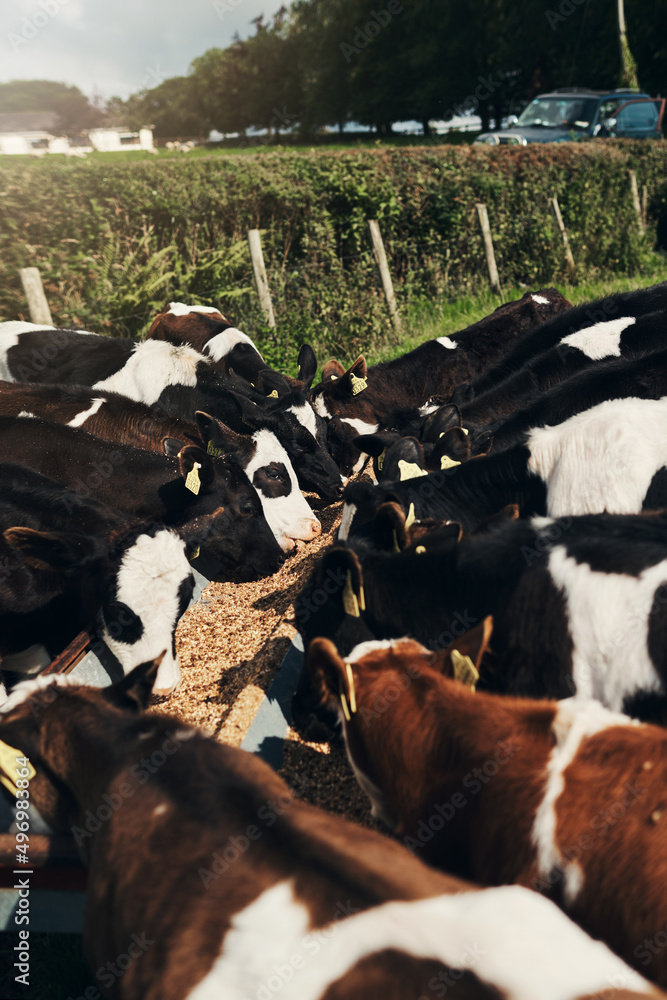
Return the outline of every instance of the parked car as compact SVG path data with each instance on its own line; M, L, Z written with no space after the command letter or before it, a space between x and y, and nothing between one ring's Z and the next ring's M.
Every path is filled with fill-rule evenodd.
M475 138L475 143L485 143L491 145L575 141L596 136L634 138L661 138L665 98L652 98L647 94L629 90L597 91L574 88L561 88L534 98L518 118L511 116L506 127L496 132L486 132Z

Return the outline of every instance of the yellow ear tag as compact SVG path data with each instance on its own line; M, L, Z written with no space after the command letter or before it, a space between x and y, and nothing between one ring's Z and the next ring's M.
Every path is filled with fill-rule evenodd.
M17 765L17 759L22 761L26 759L20 750L14 748L0 740L0 783L16 798L18 791L18 787L16 781L19 776L17 773L17 766L23 771L24 765ZM27 765L28 772L27 779L30 780L35 776L36 772L31 763L27 761Z
M350 708L351 714L355 714L357 710L356 699L356 694L353 673L350 662L345 663L349 689Z
M222 449L220 449L214 446L210 440L207 445L207 454L212 457L220 457L223 453Z
M441 455L441 470L444 470L458 466L461 464L460 462L452 459L446 455Z
M450 655L454 672L454 678L474 691L479 678L479 674L471 658L462 654L457 650L452 650Z
M405 526L406 530L409 529L416 520L415 514L414 503L411 503L410 506L407 518L406 517Z
M200 556L201 547L197 546L195 550L193 552L189 557L191 561L196 559Z
M358 601L361 611L365 611L366 609L365 596L364 589L363 585L360 585L359 593L359 597Z
M350 376L351 391L353 395L356 395L363 391L367 388L367 379L358 377L351 373Z
M424 554L426 553L426 549L424 546L420 545L416 547L415 552L417 554Z
M377 459L378 470L382 472L384 464L387 450L385 447Z
M351 571L348 570L346 583L342 595L345 614L356 618L360 617L359 605L355 594L352 588Z
M268 396L267 398L279 398L278 392L274 389Z
M343 687L341 680L339 694L345 718L349 722L351 721L351 717Z
M392 533L393 537L393 551L399 554L401 550L398 543L396 530L394 529Z
M469 436L469 431L467 428L463 428L463 426L461 429L466 436Z
M185 485L187 489L196 495L200 492L201 482L198 471L201 467L201 463L194 463L194 466L188 474L185 480Z
M411 479L424 477L428 474L426 470L422 469L417 463L410 463L402 459L398 461L398 465L400 472L400 482Z
M330 376L330 380L337 380L338 378L338 376L331 374Z

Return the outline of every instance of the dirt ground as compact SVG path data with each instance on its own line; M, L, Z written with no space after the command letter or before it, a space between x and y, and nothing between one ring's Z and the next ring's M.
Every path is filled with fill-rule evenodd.
M182 681L178 690L168 699L160 699L160 708L174 713L223 742L239 747L297 631L293 623L293 602L308 576L320 552L334 540L342 512L342 502L319 508L317 498L308 496L322 524L322 534L285 562L280 572L256 582L213 582L205 589L199 602L185 614L177 629L177 647L182 669ZM307 744L291 729L285 742L284 764L280 774L291 784L295 784L302 799L366 825L374 826L366 796L360 790L347 761L342 744Z

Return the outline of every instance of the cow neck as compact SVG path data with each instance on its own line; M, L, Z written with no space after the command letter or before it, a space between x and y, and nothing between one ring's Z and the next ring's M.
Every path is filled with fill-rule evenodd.
M526 798L534 795L536 804L544 781L537 761L543 756L545 766L552 746L551 727L555 712L553 704L474 693L466 687L427 668L421 671L424 680L413 682L422 686L408 711L401 711L401 702L387 711L374 713L373 700L365 701L357 683L358 713L347 727L347 742L352 755L361 743L363 749L357 758L360 768L368 767L368 777L382 789L391 814L397 819L396 833L403 837L415 836L423 822L440 815L456 794L462 795L467 804L456 808L433 848L440 851L444 840L458 850L450 860L456 874L475 875L468 859L468 846L478 841L479 825L492 821L492 802L501 810L505 783L519 779L526 789ZM421 856L428 860L429 853L426 849Z

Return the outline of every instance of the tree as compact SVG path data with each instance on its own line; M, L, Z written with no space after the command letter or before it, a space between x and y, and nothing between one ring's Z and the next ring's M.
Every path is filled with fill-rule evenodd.
M0 84L0 110L5 112L22 111L52 111L58 114L58 127L64 132L82 131L100 124L103 116L101 110L93 106L81 91L77 87L51 81L37 80L24 81L19 80Z

